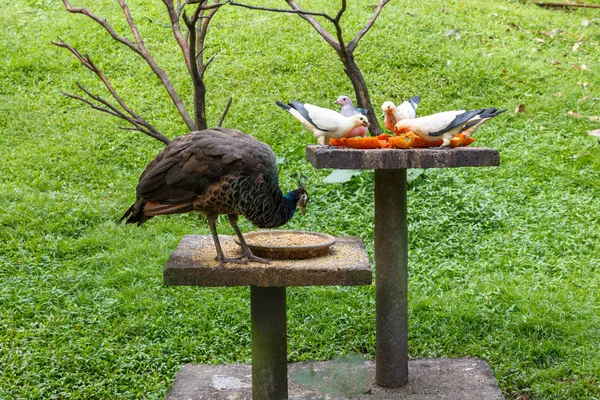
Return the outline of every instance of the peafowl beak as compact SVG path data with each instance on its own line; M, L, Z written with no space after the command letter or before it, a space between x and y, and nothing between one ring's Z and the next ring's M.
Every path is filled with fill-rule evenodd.
M304 216L306 213L306 207L304 205L300 205L300 203L298 206Z
M306 206L309 200L309 198L306 192L302 189L299 189L303 191L297 203L298 208L300 209L304 216L306 213Z

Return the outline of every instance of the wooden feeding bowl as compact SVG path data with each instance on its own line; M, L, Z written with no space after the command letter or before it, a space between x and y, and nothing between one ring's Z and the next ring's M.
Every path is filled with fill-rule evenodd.
M245 234L244 237L250 249L256 256L274 259L300 259L316 257L327 255L331 246L336 242L334 237L323 233L300 231L273 230L271 231L258 231ZM235 242L240 245L239 239L236 237Z

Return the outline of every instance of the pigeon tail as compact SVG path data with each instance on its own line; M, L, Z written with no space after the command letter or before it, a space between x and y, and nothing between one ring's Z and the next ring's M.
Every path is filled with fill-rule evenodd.
M287 111L289 111L291 107L290 106L285 104L278 100L277 99L276 104L282 108Z
M415 111L417 111L416 110L421 98L419 97L421 96L414 96L409 99L409 102Z

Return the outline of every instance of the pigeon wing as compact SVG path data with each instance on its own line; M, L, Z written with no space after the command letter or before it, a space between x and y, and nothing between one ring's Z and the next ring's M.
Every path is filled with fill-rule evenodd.
M457 115L450 123L440 130L436 132L429 133L430 136L440 136L449 131L460 126L465 124L472 118L476 116L481 113L485 109L477 109L479 110L466 111L462 113Z
M291 106L299 112L304 118L321 131L325 132L332 131L337 129L341 118L347 118L333 110L323 108L309 104L292 101Z

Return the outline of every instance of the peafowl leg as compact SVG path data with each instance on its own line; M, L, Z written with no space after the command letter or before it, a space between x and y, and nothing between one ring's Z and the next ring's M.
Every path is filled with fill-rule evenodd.
M240 258L231 258L225 257L221 248L216 228L216 224L217 216L216 214L207 214L208 221L217 253L217 259L221 267L223 267L225 263L230 262L237 263L241 263Z
M262 263L269 264L269 260L258 257L253 255L246 242L237 224L238 219L238 215L234 214L228 214L229 219L230 223L234 229L240 241L244 254L241 258L245 260L244 264L249 261L253 261Z

